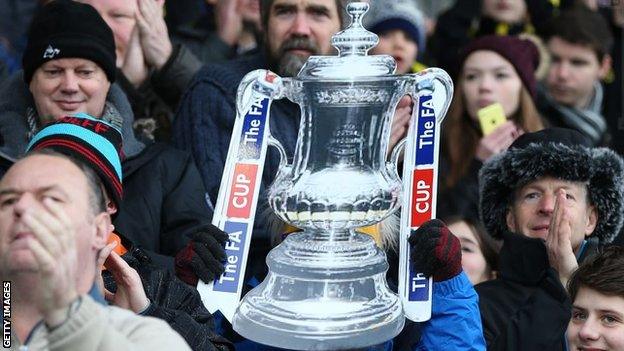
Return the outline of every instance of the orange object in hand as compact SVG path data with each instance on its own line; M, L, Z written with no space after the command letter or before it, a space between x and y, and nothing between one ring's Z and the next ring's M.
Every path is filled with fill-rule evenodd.
M116 233L112 232L109 237L108 242L108 243L117 242L117 246L112 250L115 252L119 255L121 256L128 252L128 251L123 245L121 239Z

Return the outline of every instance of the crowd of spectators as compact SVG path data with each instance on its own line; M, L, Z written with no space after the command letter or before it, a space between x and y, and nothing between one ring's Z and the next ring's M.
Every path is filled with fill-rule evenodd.
M343 0L6 0L0 15L0 277L14 284L12 349L73 350L143 349L148 350L275 350L239 336L223 316L207 311L196 288L199 281L209 282L223 274L228 233L211 224L237 112L238 87L246 73L266 68L284 77L295 77L310 55L336 55L330 38L350 24ZM624 350L624 170L623 59L624 1L568 0L362 0L371 4L363 24L380 39L368 55L389 55L396 61L396 75L419 73L431 66L445 69L454 81L454 95L441 130L437 216L410 234L408 242L412 266L434 279L432 320L421 323L408 322L398 336L370 349L394 350ZM268 209L267 192L282 164L282 151L291 159L297 148L301 110L298 104L283 98L272 103L270 129L284 150L269 148L262 176L243 293L258 285L267 276L266 255L286 235L295 230ZM398 284L398 215L394 215L366 231L376 237L389 260L388 283L395 291ZM388 137L389 151L407 135L415 101L407 95L397 103Z

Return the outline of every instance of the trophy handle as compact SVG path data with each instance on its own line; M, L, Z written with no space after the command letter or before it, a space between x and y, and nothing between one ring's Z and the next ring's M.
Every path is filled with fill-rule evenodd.
M410 263L408 239L411 232L430 219L435 218L440 138L441 124L449 107L453 94L452 80L444 70L437 68L431 68L408 77L406 88L411 89L410 94L415 101L407 137L398 144L392 154L393 159L398 156L399 147L405 147L405 154L403 166L403 203L401 215L399 268L399 295L402 301L406 317L412 321L421 322L431 318L432 277L426 278L412 267Z
M278 170L281 170L289 168L289 166L287 162L287 154L284 147L283 146L278 140L271 135L269 133L269 137L268 140L269 146L273 146L274 147L278 150L280 158L279 166Z
M283 97L284 86L281 78L268 70L256 70L247 74L240 83L237 93L236 115L220 187L214 210L212 223L227 233L230 239L225 248L227 257L225 272L212 282L199 282L197 288L206 307L212 314L219 310L230 322L240 301L252 232L267 148L269 144L274 145L279 144L270 134L269 129L271 101ZM280 155L285 154L280 144Z
M267 95L271 101L280 99L286 97L287 87L293 81L289 78L282 78L269 71L263 70L256 70L245 76L239 86L237 94L237 108L238 116L244 116L244 112L248 109L253 99L248 96L253 91ZM270 134L269 121L267 118L267 141L269 146L273 146L278 150L280 157L279 169L287 168L287 154L282 144ZM248 86L252 85L251 90Z
M400 158L401 153L405 147L407 142L407 137L406 137L397 142L397 143L394 147L391 153L390 158L390 167L395 170L395 171L398 175L399 156Z

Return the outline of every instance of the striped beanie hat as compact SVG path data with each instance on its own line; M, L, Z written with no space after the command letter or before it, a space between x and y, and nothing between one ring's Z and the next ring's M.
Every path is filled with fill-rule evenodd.
M119 209L123 193L121 160L122 156L122 136L120 131L112 125L83 113L79 113L75 115L63 117L41 129L31 140L27 148L27 152L42 149L51 149L79 160L90 166L99 176L115 205Z

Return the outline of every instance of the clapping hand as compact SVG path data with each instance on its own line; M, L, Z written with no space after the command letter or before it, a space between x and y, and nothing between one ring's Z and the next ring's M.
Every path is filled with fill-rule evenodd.
M28 209L22 214L24 223L35 237L27 241L37 264L37 272L41 288L37 289L36 296L34 303L42 315L47 326L52 328L61 324L66 320L71 303L78 298L76 275L78 267L75 228L62 207L51 199L45 198L42 202L43 206L37 205Z
M168 31L164 18L163 8L164 4L164 0L138 0L139 10L136 14L136 22L139 30L140 42L146 64L150 67L157 69L161 69L165 64L171 55L172 51L172 44L169 38Z

